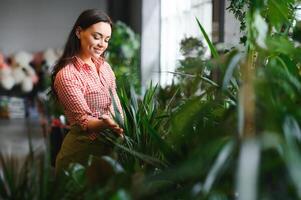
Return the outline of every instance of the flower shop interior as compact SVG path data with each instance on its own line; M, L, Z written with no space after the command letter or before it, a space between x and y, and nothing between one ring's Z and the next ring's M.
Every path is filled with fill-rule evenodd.
M0 0L0 199L183 199L301 199L301 138L301 2L297 0L278 1L272 0L100 0L51 0ZM109 15L113 21L112 34L105 58L112 67L116 77L117 91L122 106L125 140L108 139L118 157L103 157L99 160L93 160L86 166L74 163L61 178L54 175L55 160L70 126L61 106L51 95L51 71L62 54L66 39L79 13L90 8L100 9Z

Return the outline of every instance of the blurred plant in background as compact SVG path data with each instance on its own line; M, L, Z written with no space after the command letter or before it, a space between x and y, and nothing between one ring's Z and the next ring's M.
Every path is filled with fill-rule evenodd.
M247 38L246 37L246 14L250 7L251 0L241 0L233 1L229 0L227 1L231 4L227 7L227 11L228 10L233 13L236 19L240 21L240 30L243 34L244 35L240 38L240 42L244 44L245 44Z
M129 79L134 86L137 91L139 91L141 87L140 78L140 71L139 66L140 62L139 60L140 52L139 54L140 44L140 38L138 34L137 34L129 27L125 23L118 21L113 25L112 36L109 44L107 56L108 61L112 67L115 74L118 86L120 85L123 79Z

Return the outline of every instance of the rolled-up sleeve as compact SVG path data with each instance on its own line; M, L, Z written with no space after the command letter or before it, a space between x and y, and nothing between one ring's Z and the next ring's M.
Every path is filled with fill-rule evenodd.
M75 75L71 73L67 73L61 70L56 76L55 80L54 85L59 101L62 105L64 108L66 115L69 115L69 118L72 118L85 132L87 129L87 127L89 119L93 118L92 113L84 97L83 87L84 87L82 83L77 79Z

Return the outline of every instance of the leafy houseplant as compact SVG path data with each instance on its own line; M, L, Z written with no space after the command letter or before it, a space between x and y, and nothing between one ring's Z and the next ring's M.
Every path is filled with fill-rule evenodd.
M109 44L107 57L109 62L113 68L116 76L118 85L122 82L123 79L130 79L135 88L138 90L140 89L140 80L139 75L140 77L139 64L139 57L140 39L139 35L133 32L133 30L124 23L118 20L113 26L112 37Z

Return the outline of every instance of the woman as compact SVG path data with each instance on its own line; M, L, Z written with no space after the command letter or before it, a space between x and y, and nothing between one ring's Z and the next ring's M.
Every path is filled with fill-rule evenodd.
M101 11L96 9L91 9L82 12L76 21L68 37L63 54L55 66L52 73L52 89L57 99L64 108L64 112L71 126L71 130L66 136L64 140L60 151L56 159L56 173L68 168L70 163L77 163L86 164L89 155L100 156L110 154L111 148L103 142L96 140L97 134L106 129L110 129L122 137L123 131L112 118L111 113L114 113L113 109L111 91L121 113L121 106L116 91L115 76L109 64L104 59L104 54L111 36L112 23L109 17Z

